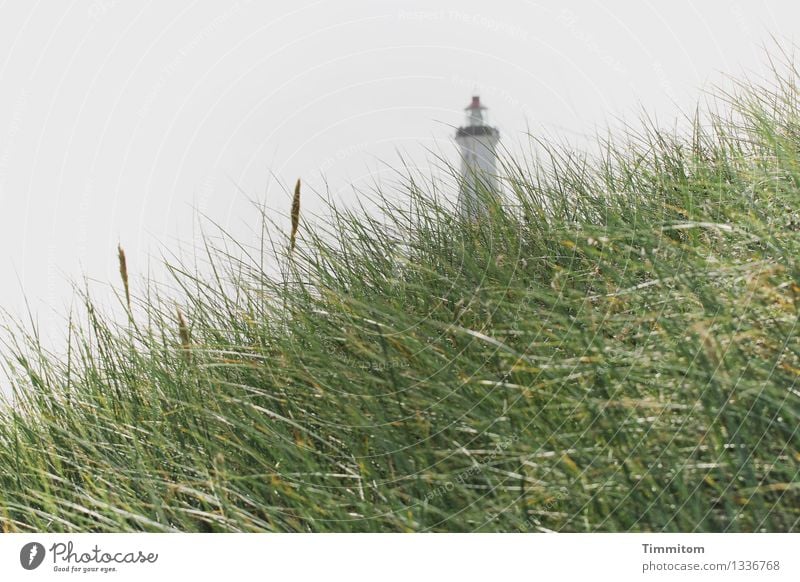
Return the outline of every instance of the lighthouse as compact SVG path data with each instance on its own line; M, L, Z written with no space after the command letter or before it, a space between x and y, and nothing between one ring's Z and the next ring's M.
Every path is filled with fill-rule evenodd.
M485 200L486 194L496 193L496 145L499 140L499 130L488 125L485 113L487 108L481 104L479 96L473 96L470 104L466 109L466 124L458 128L456 134L456 142L459 146L462 158L461 181L458 202L458 211L461 217L468 220L476 220L487 212ZM483 196L479 194L482 190Z

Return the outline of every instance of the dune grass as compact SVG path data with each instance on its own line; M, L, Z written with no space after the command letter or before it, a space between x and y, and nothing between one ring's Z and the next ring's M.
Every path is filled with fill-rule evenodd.
M0 523L5 531L797 531L800 527L800 344L797 325L800 296L800 114L793 71L766 86L743 86L719 97L725 115L699 114L686 136L648 125L603 144L603 155L585 157L543 143L549 159L505 161L504 194L483 192L489 212L479 223L463 223L433 184L410 174L400 196L380 198L376 216L332 208L329 220L313 222L299 216L299 182L291 208L292 234L275 234L256 249L208 240L202 268L172 264L179 307L152 285L139 294L130 289L121 248L121 302L131 316L121 323L104 314L86 297L85 323L72 325L67 357L50 356L33 334L20 328L7 333L8 375L16 394L0 413ZM268 274L265 263L281 266L281 276Z

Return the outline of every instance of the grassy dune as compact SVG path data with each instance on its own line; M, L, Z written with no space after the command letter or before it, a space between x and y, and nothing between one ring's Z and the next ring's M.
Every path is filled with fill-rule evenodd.
M793 71L764 86L742 86L718 99L725 114L701 113L684 136L646 124L603 145L601 156L582 156L545 144L548 160L506 162L505 201L495 192L484 192L490 215L478 224L463 224L429 183L410 175L400 196L380 199L381 218L335 209L323 224L300 218L292 252L289 235L275 234L256 250L208 241L202 269L172 264L181 311L154 286L130 297L130 321L116 322L86 299L85 322L73 324L67 357L50 356L33 335L17 328L6 334L8 376L16 395L0 412L0 524L7 531L792 531L800 530L800 339L800 109ZM268 275L264 265L280 265L281 275ZM126 306L127 273L119 298Z

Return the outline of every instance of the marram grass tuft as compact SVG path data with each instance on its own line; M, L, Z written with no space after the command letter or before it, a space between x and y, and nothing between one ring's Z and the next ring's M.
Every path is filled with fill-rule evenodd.
M212 274L173 264L174 285L181 293L176 343L174 297L161 297L155 284L136 301L142 312L120 327L86 300L87 324L70 332L67 357L50 356L31 332L7 333L8 377L15 394L0 414L0 523L5 531L289 531L293 532L356 531L798 531L800 520L800 333L800 114L793 76L770 87L742 87L725 97L731 114L699 116L687 136L660 131L651 124L607 143L595 159L549 146L545 162L505 161L503 191L483 193L491 211L477 224L464 225L431 183L412 175L399 195L380 197L380 216L330 209L330 218L306 232L301 252L292 253L292 286L265 272L261 250L239 257L208 243ZM299 220L299 181L291 211L290 251L294 249Z

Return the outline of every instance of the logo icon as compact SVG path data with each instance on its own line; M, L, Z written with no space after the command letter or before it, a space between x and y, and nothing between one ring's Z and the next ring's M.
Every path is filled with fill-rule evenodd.
M40 566L45 557L45 549L43 545L37 542L30 542L23 546L20 552L20 562L23 568L27 570L33 570Z

